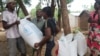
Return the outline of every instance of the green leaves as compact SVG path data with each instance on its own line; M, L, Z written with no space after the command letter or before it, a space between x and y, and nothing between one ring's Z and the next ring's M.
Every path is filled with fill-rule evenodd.
M73 0L67 0L67 4L71 3Z
M30 0L23 0L24 3L28 5L32 5L30 3Z

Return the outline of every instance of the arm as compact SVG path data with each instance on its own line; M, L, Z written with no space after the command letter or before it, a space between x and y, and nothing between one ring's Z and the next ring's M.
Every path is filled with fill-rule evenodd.
M46 28L45 31L45 35L41 42L37 43L35 43L34 47L37 48L39 47L40 50L41 48L51 37L51 29L50 28Z
M51 37L51 27L50 29L49 27L45 29L45 36L41 42L40 41L39 46L43 46Z
M7 24L7 22L6 21L2 21L3 25L4 30L5 29L8 29L15 25L19 24L19 21L17 21L11 24Z
M2 19L3 27L4 29L8 29L15 25L16 25L20 23L19 21L15 21L15 22L11 24L7 24L9 19L8 18L7 14L8 13L4 12L2 14Z
M27 20L31 21L30 17L29 19L28 17Z

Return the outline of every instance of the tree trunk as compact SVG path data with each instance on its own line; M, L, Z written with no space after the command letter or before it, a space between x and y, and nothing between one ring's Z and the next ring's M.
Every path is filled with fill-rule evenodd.
M4 8L3 9L3 4L2 0L0 0L1 10L2 12Z
M58 24L61 31L61 25L62 27L61 20L61 7L59 2L61 1L59 0L57 0L58 8Z
M70 33L71 33L69 21L68 12L66 4L67 6L66 2L68 1L64 0L60 0L61 6L62 17L63 27L65 36L66 35Z
M62 24L60 23L62 23L61 16L61 12L59 11L61 11L59 7L58 12L58 24L61 31Z
M54 17L55 9L55 5L56 7L55 2L55 0L52 0L51 4L52 12L52 17Z
M23 3L22 0L17 0L17 1L23 12L25 16L29 15L28 12Z
M17 10L17 14L19 17L20 6Z

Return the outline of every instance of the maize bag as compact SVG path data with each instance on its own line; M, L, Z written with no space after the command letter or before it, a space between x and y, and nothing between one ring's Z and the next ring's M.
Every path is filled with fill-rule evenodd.
M32 47L34 48L34 44L40 42L42 40L43 36L42 32L36 27L36 25L26 19L22 19L20 22L19 27L19 32L22 37L25 41L27 43Z
M58 41L59 48L58 51L58 56L77 56L77 40L73 40L72 42L73 36L73 34L69 34L66 36L62 35L60 39Z
M87 45L85 35L84 37L83 33L79 32L77 34L76 32L74 39L77 40L77 45L78 55L80 56L84 56L86 54L87 50Z

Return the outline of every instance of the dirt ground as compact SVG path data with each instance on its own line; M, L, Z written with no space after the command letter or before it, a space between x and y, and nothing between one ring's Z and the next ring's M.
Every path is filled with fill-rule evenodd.
M0 56L8 56L8 52L7 43L5 36L5 32L0 32ZM27 45L26 44L27 50L27 56L32 56L32 48ZM19 52L18 55L19 56L20 56Z
M0 32L0 56L8 56L8 55L7 42L5 36L5 32ZM32 48L26 44L27 52L27 56L32 56ZM45 52L45 47L44 45L42 52L42 54L40 55L44 56ZM60 33L56 38L55 40L59 39ZM20 56L19 52L17 56ZM89 56L87 53L86 56Z
M8 56L8 52L7 43L5 35L5 32L0 32L0 56ZM27 54L27 56L32 56L32 47L30 47L30 46L26 44ZM44 56L45 48L45 47L44 45L42 52L42 54L40 55ZM17 56L20 56L19 51Z

